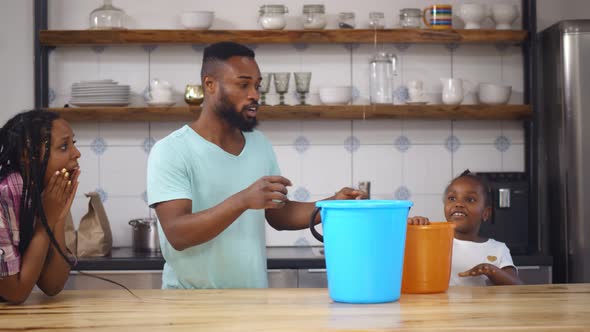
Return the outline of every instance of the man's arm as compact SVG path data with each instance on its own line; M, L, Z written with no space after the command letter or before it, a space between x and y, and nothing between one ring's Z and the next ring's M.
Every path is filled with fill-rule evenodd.
M274 228L278 230L296 230L308 228L311 216L315 208L315 202L306 203L290 201L286 201L284 207L280 209L270 209L265 211L266 218L269 224ZM367 197L367 193L363 191L350 188L343 188L333 196L324 200L339 200L364 199ZM321 221L319 213L315 221L316 224Z
M233 223L246 209L279 209L285 206L286 196L286 186L291 184L289 180L280 176L269 176L260 179L247 188L229 197L218 205L192 214L192 202L188 199L179 199L158 203L155 207L162 228L170 244L177 250L181 250L204 243L214 238Z

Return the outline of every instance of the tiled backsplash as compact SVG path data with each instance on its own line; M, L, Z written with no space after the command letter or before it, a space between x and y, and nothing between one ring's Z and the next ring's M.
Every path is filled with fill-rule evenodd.
M331 195L343 186L356 186L359 181L371 181L373 199L409 199L416 203L410 214L443 220L442 192L450 180L466 168L476 171L524 171L524 136L521 122L513 121L329 120L325 121L264 121L259 128L272 140L283 174L294 182L288 197L301 201L313 201ZM323 86L354 85L356 92L355 104L368 104L368 61L377 48L396 54L400 63L395 83L398 88L396 103L403 103L403 87L409 80L422 79L432 101L440 100L440 78L453 76L470 80L472 94L477 83L482 81L512 85L513 93L510 103L522 103L523 73L521 49L517 47L498 47L494 45L461 45L455 49L442 45L344 45L253 45L261 71L312 71L310 103L319 104L318 89ZM115 246L131 245L131 228L127 221L152 213L145 203L146 162L152 144L183 124L167 122L73 123L81 154L82 174L78 197L73 206L74 220L79 220L88 207L83 192L99 190L102 194L113 232ZM50 52L50 85L53 97L51 106L62 106L69 101L70 84L82 80L110 78L131 86L135 105L144 105L142 94L151 77L169 80L174 86L178 103L182 103L182 91L186 83L198 83L203 45L149 45L144 46L60 47ZM113 5L123 8L133 19L130 28L179 28L175 18L184 10L213 10L217 13L213 29L257 29L256 17L259 4L225 0L209 3L207 9L193 1L163 1L115 0ZM426 7L430 1L373 1L370 5L350 0L325 0L329 15L329 28L335 28L335 16L341 11L356 11L357 27L365 27L369 11L385 11L387 27L394 27L399 9L406 7ZM86 29L88 12L100 5L99 1L52 0L50 4L50 29ZM317 244L308 230L292 232L278 232L268 227L267 245L300 245ZM281 1L291 9L288 28L296 28L303 3L299 1ZM292 77L286 103L296 103ZM266 102L276 104L278 97L272 87ZM469 95L465 102L473 101L475 96ZM457 6L461 1L446 1Z

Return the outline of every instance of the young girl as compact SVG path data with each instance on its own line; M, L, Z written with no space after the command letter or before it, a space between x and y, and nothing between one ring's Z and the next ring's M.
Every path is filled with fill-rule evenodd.
M485 180L466 170L451 182L445 191L444 204L445 219L456 224L454 237L450 285L474 286L495 285L513 285L522 284L512 260L509 250L505 244L491 239L483 238L478 235L481 223L487 221L491 214L491 195L489 186ZM429 224L429 219L417 216L408 219L409 224Z
M65 220L77 190L79 171L78 160L80 153L75 146L74 135L68 123L53 112L34 110L18 114L8 121L0 130L0 298L13 303L20 303L26 300L35 285L48 295L55 295L62 290L70 270L70 263L65 254Z

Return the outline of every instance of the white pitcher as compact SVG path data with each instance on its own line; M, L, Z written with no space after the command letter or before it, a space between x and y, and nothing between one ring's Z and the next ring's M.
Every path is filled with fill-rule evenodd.
M442 103L449 105L456 105L460 104L463 100L464 96L463 81L462 79L454 78L441 78L440 80L443 86L442 95Z

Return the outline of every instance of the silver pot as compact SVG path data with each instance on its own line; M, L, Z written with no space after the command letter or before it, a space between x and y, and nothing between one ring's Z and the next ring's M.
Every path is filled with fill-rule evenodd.
M137 252L160 252L160 245L158 236L157 223L157 218L140 218L129 221L129 225L133 226L132 237L132 242L133 250Z

